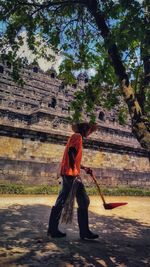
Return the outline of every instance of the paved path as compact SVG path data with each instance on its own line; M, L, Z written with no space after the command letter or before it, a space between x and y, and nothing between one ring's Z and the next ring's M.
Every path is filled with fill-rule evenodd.
M68 226L62 225L61 229L67 232L67 238L61 239L53 239L46 236L48 217L49 219L50 206L52 206L56 197L42 196L25 196L7 197L0 197L0 267L59 267L74 267L86 266L91 267L95 266L102 267L149 267L148 257L150 250L150 239L149 230L150 223L148 214L149 202L150 198L123 198L122 201L128 201L129 205L106 212L101 205L98 197L91 197L90 214L90 226L93 231L98 232L100 236L98 240L92 241L80 241L78 234L78 227L76 219L76 210L74 224ZM118 198L107 198L108 201L118 201Z

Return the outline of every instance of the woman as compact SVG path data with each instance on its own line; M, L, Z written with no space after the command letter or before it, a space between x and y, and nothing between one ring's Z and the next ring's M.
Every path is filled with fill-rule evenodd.
M90 239L95 239L99 237L98 235L93 233L89 230L88 221L88 208L90 201L85 189L84 185L80 177L80 169L84 169L87 174L89 174L93 171L89 168L81 165L82 153L82 146L83 138L86 138L93 132L97 129L97 124L90 124L85 122L83 123L79 123L72 126L74 133L68 140L64 153L61 165L61 170L60 174L61 174L63 180L63 184L61 192L60 192L55 204L52 208L49 221L48 235L52 237L57 238L65 237L67 235L59 231L58 226L62 211L68 196L72 189L74 185L76 180L76 198L78 206L77 212L79 229L80 231L80 238L83 239L85 238Z

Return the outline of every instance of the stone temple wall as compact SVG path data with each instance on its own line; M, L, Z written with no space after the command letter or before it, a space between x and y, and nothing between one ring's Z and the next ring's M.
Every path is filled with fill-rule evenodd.
M61 144L58 144L59 140L53 140L50 142L42 142L9 137L2 137L0 140L0 173L1 183L6 182L11 182L29 184L57 184L56 176L65 146ZM87 166L90 166L95 172L96 176L100 181L101 185L118 186L125 186L148 187L150 184L150 171L148 159L143 155L138 156L125 153L120 154L118 153L106 151L86 148L83 152L83 159L82 163ZM82 176L86 181L86 176L83 171Z
M69 111L69 103L73 97L74 92L76 89L76 84L69 88L65 88L52 71L51 75L40 72L36 69L23 70L27 83L22 89L16 85L8 75L8 68L7 64L3 64L3 72L0 76L0 183L11 182L25 184L58 184L56 177L59 166L68 137L73 133L68 119ZM93 168L98 179L101 185L108 186L150 187L150 166L147 152L139 144L132 134L129 125L123 126L119 125L115 116L115 112L105 113L100 118L98 113L103 111L100 107L97 114L98 130L94 133L86 140L84 140L83 161L82 163ZM85 82L81 76L82 80L78 80L79 86ZM86 181L86 176L82 171L82 176Z

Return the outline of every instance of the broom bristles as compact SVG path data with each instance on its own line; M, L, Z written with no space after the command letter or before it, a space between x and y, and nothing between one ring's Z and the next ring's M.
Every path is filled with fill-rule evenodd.
M74 210L75 202L75 198L78 186L79 177L76 177L73 182L71 190L64 205L63 211L62 214L61 222L66 224L70 223L71 224L73 220Z

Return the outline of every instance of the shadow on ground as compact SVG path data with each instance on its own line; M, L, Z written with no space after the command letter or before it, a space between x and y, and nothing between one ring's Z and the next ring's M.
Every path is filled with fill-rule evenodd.
M50 208L44 205L30 205L26 206L14 205L6 209L1 210L0 215L0 231L1 235L0 246L0 267L19 266L41 267L50 266L56 267L87 266L91 267L94 266L112 267L116 266L129 267L148 267L148 255L150 250L149 237L149 231L148 227L134 220L127 219L109 216L101 216L90 212L90 226L93 231L99 233L100 237L98 240L92 241L80 241L78 233L78 227L75 213L74 220L74 224L68 226L62 225L62 229L67 232L67 238L61 239L54 239L46 237L48 218L49 218Z

